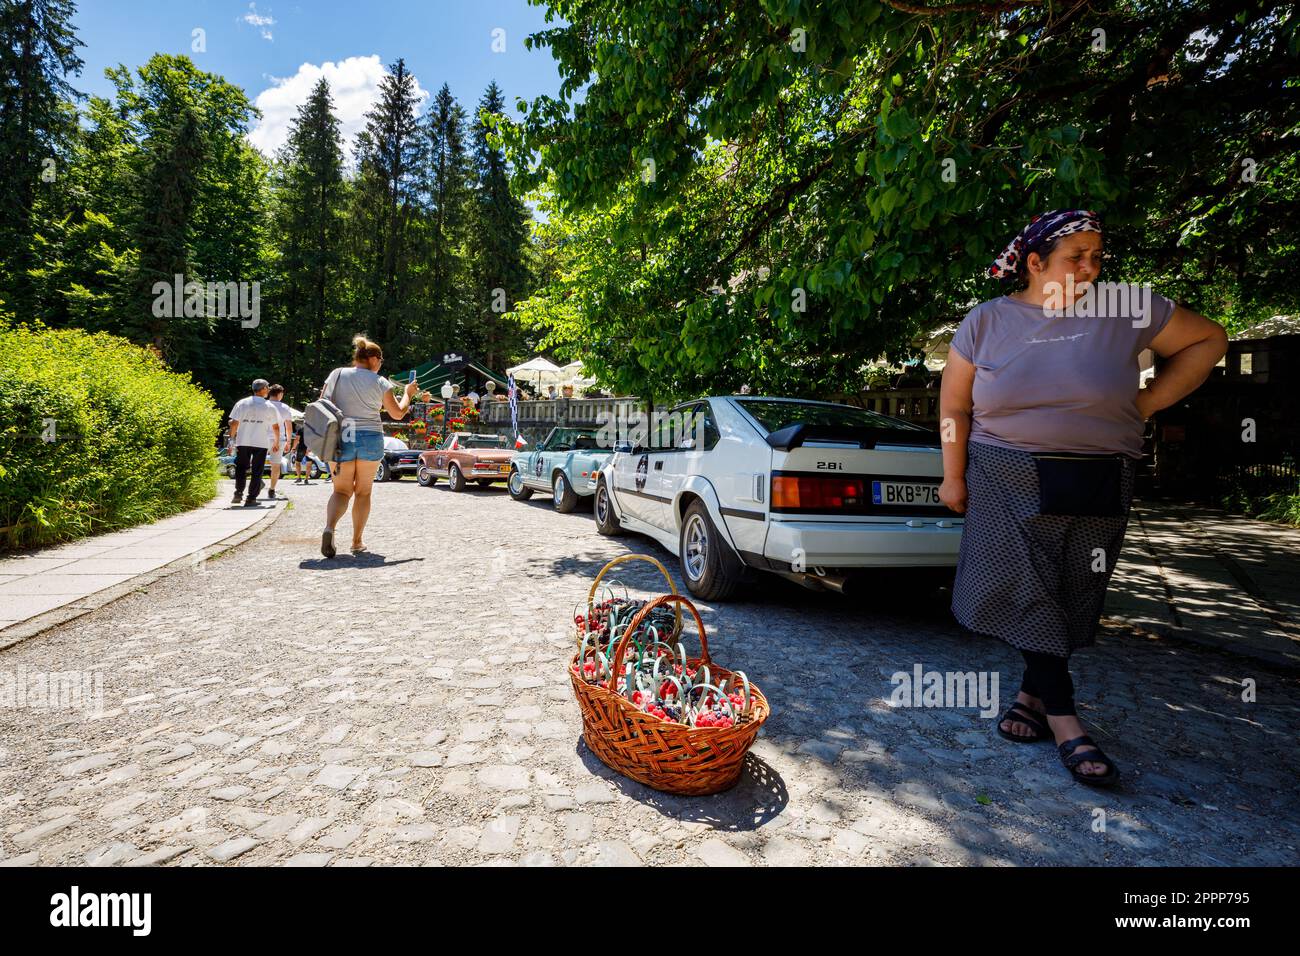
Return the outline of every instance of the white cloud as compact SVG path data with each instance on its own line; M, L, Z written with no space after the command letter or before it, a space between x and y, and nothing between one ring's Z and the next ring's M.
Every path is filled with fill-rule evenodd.
M277 21L269 14L258 14L255 2L249 2L249 13L244 14L241 20L249 25L259 28L262 38L269 41L273 41L273 35L271 29Z
M249 141L268 156L273 155L287 139L290 124L322 76L329 84L347 155L349 159L355 138L365 125L365 114L379 98L379 83L388 72L378 55L349 57L336 63L328 61L320 65L302 63L294 75L286 78L269 77L273 85L259 94L254 102L264 116L248 134ZM416 94L421 105L430 95L416 81Z

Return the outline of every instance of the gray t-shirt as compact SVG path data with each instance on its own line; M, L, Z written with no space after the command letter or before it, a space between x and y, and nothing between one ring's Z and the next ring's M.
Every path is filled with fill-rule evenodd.
M1093 315L1063 315L1005 296L979 304L964 317L950 348L974 365L972 440L1021 450L1124 454L1136 458L1141 456L1143 423L1134 403L1139 385L1138 356L1169 321L1176 304L1152 292L1148 298L1145 315L1137 302L1106 307L1102 296Z
M383 432L380 414L384 393L392 389L393 383L385 377L364 368L354 366L335 368L326 379L323 395L339 408L344 418L353 421L355 431Z

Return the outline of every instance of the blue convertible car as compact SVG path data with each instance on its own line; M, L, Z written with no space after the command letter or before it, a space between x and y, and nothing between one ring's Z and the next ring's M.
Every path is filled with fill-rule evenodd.
M528 500L536 490L550 493L557 511L564 513L573 511L581 498L590 496L595 492L597 475L612 455L612 450L598 447L596 430L556 426L536 449L518 452L511 460L508 488L511 497L519 501Z

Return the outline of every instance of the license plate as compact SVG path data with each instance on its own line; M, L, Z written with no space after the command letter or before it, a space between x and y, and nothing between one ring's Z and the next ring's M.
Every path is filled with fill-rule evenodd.
M875 505L941 505L938 494L939 485L930 483L899 482L887 481L872 481L872 500Z

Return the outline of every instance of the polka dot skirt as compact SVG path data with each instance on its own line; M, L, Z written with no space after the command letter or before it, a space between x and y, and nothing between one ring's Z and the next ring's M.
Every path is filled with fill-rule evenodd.
M972 631L995 636L1020 649L1068 657L1075 648L1092 645L1113 566L1120 553L1133 495L1135 464L1132 458L1122 458L1121 487L1122 517L1087 517L1039 514L1038 469L1030 452L972 441L968 443L967 493L968 499L951 609L960 624Z

